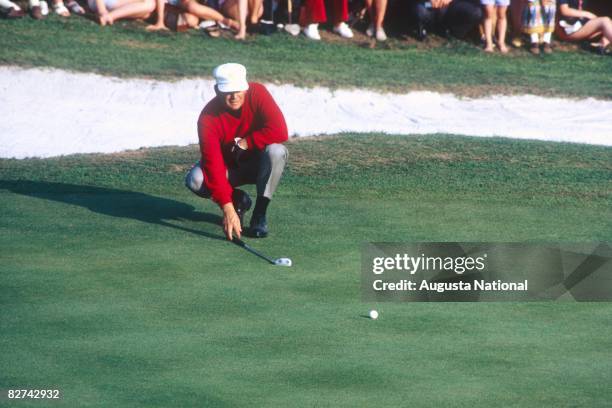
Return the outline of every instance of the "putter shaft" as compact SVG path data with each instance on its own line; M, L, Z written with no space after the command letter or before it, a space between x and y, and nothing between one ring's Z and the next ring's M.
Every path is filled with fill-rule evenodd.
M235 244L244 248L248 251L274 265L275 265L275 261L254 249L248 245L243 241L240 239L236 237L235 236L232 240Z

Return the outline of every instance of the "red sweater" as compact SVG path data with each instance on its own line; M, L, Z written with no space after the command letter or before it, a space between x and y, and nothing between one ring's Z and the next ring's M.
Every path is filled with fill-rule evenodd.
M246 93L244 104L239 112L233 112L227 109L219 98L214 98L203 109L198 120L198 131L201 154L201 166L203 171L205 186L211 194L213 200L221 206L231 201L233 189L227 178L228 164L233 162L231 148L234 144L234 137L246 138L249 150L254 149L262 150L268 145L274 143L282 143L288 139L288 131L284 116L268 91L261 83L249 83L249 88Z

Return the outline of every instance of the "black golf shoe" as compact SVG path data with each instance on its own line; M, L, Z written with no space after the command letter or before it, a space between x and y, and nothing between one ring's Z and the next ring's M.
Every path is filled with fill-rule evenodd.
M422 42L423 41L427 38L427 31L425 27L422 23L418 23L417 26L415 36L417 40Z
M258 32L263 35L270 35L276 32L277 28L273 21L261 19L259 23Z
M234 189L232 196L232 201L237 214L240 220L241 227L244 225L243 218L244 220L244 214L250 209L252 205L252 201L248 194L242 190L238 189Z
M265 238L268 234L268 228L266 218L266 216L261 214L256 214L254 213L251 219L250 223L250 227L248 231L248 236L255 238Z

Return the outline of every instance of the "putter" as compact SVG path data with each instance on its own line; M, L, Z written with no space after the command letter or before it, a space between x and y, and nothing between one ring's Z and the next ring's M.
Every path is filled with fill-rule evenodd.
M288 23L291 24L292 24L292 15L293 7L292 0L288 0L287 6L288 18Z
M232 240L232 242L259 257L265 260L271 264L279 266L288 266L288 267L292 266L292 262L290 258L284 258L272 259L263 254L249 246L245 242L235 236Z

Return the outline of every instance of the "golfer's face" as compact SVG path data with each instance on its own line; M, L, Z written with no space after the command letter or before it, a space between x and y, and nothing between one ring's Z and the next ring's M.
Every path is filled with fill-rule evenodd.
M236 91L238 92L233 92L221 93L221 98L223 99L224 103L228 109L235 111L239 110L242 106L244 102L245 98L246 91Z

